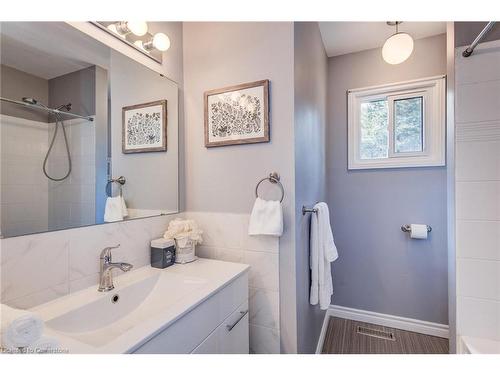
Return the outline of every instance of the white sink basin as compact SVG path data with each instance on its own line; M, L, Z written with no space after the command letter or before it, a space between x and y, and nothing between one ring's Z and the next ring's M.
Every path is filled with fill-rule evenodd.
M33 309L45 322L46 335L57 337L61 342L62 349L67 349L71 352L86 353L100 352L111 353L121 353L131 351L163 329L201 302L246 269L246 265L201 259L188 265L177 265L161 270L147 266L114 278L115 289L108 292L98 292L95 286L41 305Z
M68 333L81 333L104 328L128 315L139 306L146 299L153 289L159 278L158 274L132 284L115 291L102 295L102 297L88 304L79 307L60 316L46 322L46 326L50 328ZM95 319L88 319L88 317L99 317Z

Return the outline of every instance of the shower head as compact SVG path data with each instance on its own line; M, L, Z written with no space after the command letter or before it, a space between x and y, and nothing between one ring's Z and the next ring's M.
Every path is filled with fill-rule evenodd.
M65 109L66 111L70 111L72 107L72 104L70 103L66 104L65 104L58 107L55 109L60 110Z
M28 104L35 105L39 104L38 103L36 99L28 97L24 97L23 96L22 101Z

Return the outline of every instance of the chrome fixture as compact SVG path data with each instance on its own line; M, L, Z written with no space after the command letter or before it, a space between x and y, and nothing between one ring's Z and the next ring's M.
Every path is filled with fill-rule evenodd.
M38 110L42 110L55 115L60 114L66 117L76 118L83 119L89 121L94 121L93 117L89 116L83 116L69 112L60 110L68 105L61 106L57 108L49 108L40 104L36 99L32 98L23 98L23 101L19 101L6 98L0 96L0 100L5 102L24 106L29 108Z
M240 315L235 322L231 324L227 324L226 327L226 328L228 331L232 331L233 328L248 314L249 310L247 308L246 310L240 311L239 312Z
M492 29L496 22L494 21L490 21L483 29L479 34L474 40L471 45L464 50L462 54L463 57L467 57L471 56L474 51L475 48L481 41L491 29Z
M396 32L387 39L384 44L382 50L382 56L385 61L390 64L394 65L399 64L407 60L411 55L413 51L414 45L413 38L407 33L399 32L399 26L403 21L388 21L386 25L394 26Z
M411 233L411 226L408 224L404 224L406 225L402 225L401 228L402 231L405 232ZM432 227L428 225L426 225L427 229L427 231L428 233L432 231Z
M119 186L119 195L122 196L122 188L123 186L126 182L126 180L124 176L121 176L115 179L109 179L106 185L105 191L106 190L107 197L112 197L112 188L110 189L112 183L117 183Z
M104 248L101 252L100 257L100 265L99 284L98 291L100 292L109 291L114 289L112 271L114 268L118 268L124 272L128 272L133 266L132 264L120 262L116 263L112 263L112 257L111 250L120 247L120 243L119 245Z
M131 33L137 36L141 36L145 35L148 31L148 26L146 22L142 21L120 21L113 24L111 24L107 27L112 31L124 35Z
M279 186L281 191L281 195L280 202L282 202L284 197L284 188L281 182L280 181L280 177L278 173L277 172L273 172L269 174L269 176L262 179L258 182L255 188L255 195L257 199L259 197L258 193L258 189L261 183L267 180L270 182Z
M318 213L318 209L314 208L307 208L306 206L302 206L302 214L303 216L307 214L305 213L316 213L314 214Z

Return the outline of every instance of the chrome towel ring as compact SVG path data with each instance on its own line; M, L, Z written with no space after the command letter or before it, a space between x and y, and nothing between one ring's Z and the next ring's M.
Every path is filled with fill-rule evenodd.
M262 179L258 182L255 188L255 195L257 199L259 197L258 193L258 189L261 183L267 180L270 182L279 186L281 191L281 197L280 202L282 202L284 197L284 189L282 184L280 181L280 177L278 173L277 172L273 172L269 174L269 176Z
M105 190L108 197L112 197L112 190L110 187L110 186L112 183L116 183L120 185L119 186L120 196L122 196L122 187L126 182L126 180L124 176L120 176L119 178L113 179L108 180Z

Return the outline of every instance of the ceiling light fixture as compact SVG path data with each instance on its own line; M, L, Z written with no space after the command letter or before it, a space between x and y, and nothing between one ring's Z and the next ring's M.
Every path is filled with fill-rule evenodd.
M386 23L390 26L395 26L396 30L396 33L389 37L385 42L382 49L382 55L384 60L388 63L394 65L402 63L410 57L413 51L414 45L413 38L409 34L398 31L398 27L403 21L390 21Z

